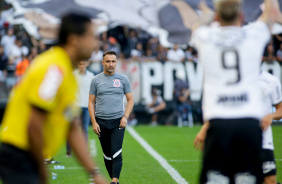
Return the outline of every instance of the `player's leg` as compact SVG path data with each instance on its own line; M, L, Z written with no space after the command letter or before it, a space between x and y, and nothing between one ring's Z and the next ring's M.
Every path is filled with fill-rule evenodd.
M88 108L80 108L82 109L81 122L81 127L85 135L87 142L88 140L88 129L90 121L90 116L88 110Z
M227 161L227 156L229 153L229 149L228 145L230 138L228 132L227 126L224 120L220 120L216 119L218 120L210 120L210 126L207 132L207 136L205 140L205 145L203 155L202 169L200 179L200 183L202 184L210 182L211 183L216 183L229 184L229 179L227 175L223 173L224 170L223 165L225 164L223 163Z
M230 128L232 128L232 141L230 145L230 158L225 167L230 167L231 174L230 177L233 181L234 178L234 183L254 183L258 184L262 183L261 155L262 139L262 131L259 125L259 121L255 119L247 118L243 118L245 119L240 119L234 120ZM232 165L232 167L229 166Z
M100 127L100 131L101 130L99 138L100 142L103 152L104 158L104 162L107 170L110 177L111 179L112 177L112 163L111 146L111 137L110 130L105 126L106 122L105 120L100 119L96 118L96 120Z
M262 152L262 165L264 180L264 184L277 184L276 173L276 166L274 156L273 150L265 149L263 149Z
M111 143L111 147L113 162L113 178L115 178L119 179L122 167L122 147L124 135L125 130L126 129L117 127L113 129L112 128ZM117 120L120 121L120 120L121 119Z

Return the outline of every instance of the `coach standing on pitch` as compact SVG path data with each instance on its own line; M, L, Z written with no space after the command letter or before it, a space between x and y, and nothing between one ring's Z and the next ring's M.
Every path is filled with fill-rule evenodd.
M122 146L124 134L125 129L127 124L127 120L133 107L134 102L129 81L127 77L119 73L115 73L115 69L117 62L116 53L113 51L106 51L103 55L103 59L102 63L104 67L104 71L96 76L91 83L89 95L89 103L88 107L94 132L98 135L103 150L104 156L105 165L110 176L112 180L111 184L118 184L118 181L120 174L122 166ZM124 109L124 95L126 96L127 102L126 109Z

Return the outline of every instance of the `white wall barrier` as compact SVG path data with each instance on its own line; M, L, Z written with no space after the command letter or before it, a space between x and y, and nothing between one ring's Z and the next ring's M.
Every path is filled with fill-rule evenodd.
M132 62L127 65L119 63L117 67L117 71L127 75L131 83L134 99L136 104L140 103L151 95L151 90L152 86L163 86L163 97L165 101L171 101L173 98L173 88L174 84L173 79L173 73L178 70L182 70L185 71L187 80L188 80L191 93L190 97L192 101L199 101L201 97L203 74L202 68L198 65L191 62L179 63L170 62L166 62L163 64L157 61L155 62L143 62L145 63ZM277 61L269 63L265 62L262 65L262 70L270 72L282 81L281 72L282 68Z

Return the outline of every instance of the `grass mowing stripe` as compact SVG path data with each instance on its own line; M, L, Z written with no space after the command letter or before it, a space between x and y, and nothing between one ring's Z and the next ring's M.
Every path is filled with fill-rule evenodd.
M166 159L165 159L150 146L135 130L131 127L127 127L127 130L130 134L133 137L143 146L145 150L157 160L160 164L171 176L177 183L184 184L188 184L188 183L173 167L168 163Z
M92 157L96 157L97 156L97 152L96 143L95 139L90 139L89 143L90 153L91 158Z
M169 160L169 162L201 162L201 160Z
M82 170L85 168L83 167L65 167L62 169L48 168L51 170ZM56 164L56 166L57 166L57 165Z

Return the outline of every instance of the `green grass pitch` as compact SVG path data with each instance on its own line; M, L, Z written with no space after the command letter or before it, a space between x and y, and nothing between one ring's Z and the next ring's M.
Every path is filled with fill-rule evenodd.
M171 166L175 168L186 181L190 184L197 184L201 163L201 152L194 149L193 142L195 136L199 130L201 126L196 126L192 128L186 127L181 128L161 126L158 127L142 126L133 127L156 151L166 159ZM159 164L128 132L126 132L123 147L123 155L124 161L120 181L121 184L172 184L176 183L168 173ZM65 154L65 147L63 147L55 158L57 160L61 162L61 165L65 166L65 169L59 170L55 170L53 165L49 165L50 171L50 183L55 184L88 184L90 183L86 173L73 157L67 158ZM282 181L282 126L273 126L275 150L276 161L278 173L278 181ZM99 141L90 128L89 129L89 139L95 139L97 151L96 161L100 169L100 172L109 179L103 162L103 155ZM53 180L51 178L51 172L57 173L57 179Z
M184 179L190 184L195 184L197 183L201 165L201 152L194 149L193 145L194 137L200 129L200 126L196 126L192 128L186 127L183 128L162 126L157 127L143 126L133 127L156 151L166 159L171 166L175 168ZM148 152L126 131L123 147L123 155L124 159L120 182L122 184L174 184L176 183L172 178ZM54 184L89 184L90 182L87 174L73 156L69 158L65 154L65 147L62 147L59 153L55 156L55 160L60 161L60 165L65 167L65 169L58 170L53 168L56 165L48 165L49 169L49 183ZM273 126L273 129L276 161L278 173L277 175L278 181L282 182L282 126ZM103 175L110 181L105 168L103 160L103 155L98 138L94 134L90 126L89 131L89 139L92 140L94 139L97 150L96 162L102 175ZM57 179L51 179L52 173L53 172L57 174Z

